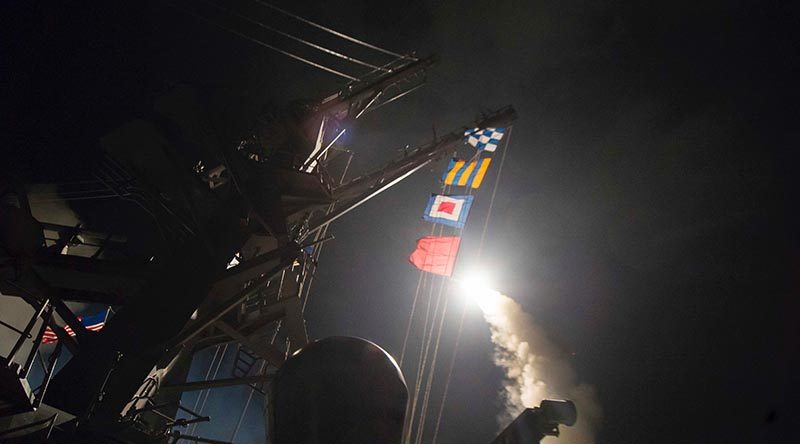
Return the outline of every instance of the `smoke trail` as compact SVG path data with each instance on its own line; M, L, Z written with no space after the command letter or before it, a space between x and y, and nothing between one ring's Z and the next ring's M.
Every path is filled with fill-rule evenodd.
M578 383L575 372L566 361L562 359L560 351L547 338L541 329L535 325L532 318L511 298L496 292L478 299L478 303L491 330L491 338L495 348L494 359L496 365L506 371L501 396L506 408L497 418L501 430L526 408L538 406L542 399L550 398L574 400L578 411L578 422L572 427L561 426L561 435L557 440L545 439L544 443L551 442L561 444L594 444L594 428L600 422L601 410L592 386Z

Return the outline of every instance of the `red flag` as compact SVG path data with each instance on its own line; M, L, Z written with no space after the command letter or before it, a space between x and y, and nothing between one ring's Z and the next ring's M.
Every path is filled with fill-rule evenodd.
M421 270L436 274L447 276L451 276L460 244L460 237L450 236L427 236L418 240L416 250L408 257L411 263Z

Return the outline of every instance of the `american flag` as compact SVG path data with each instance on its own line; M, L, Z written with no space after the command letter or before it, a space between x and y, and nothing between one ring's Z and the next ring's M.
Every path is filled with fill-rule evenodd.
M106 323L108 311L101 312L94 315L82 317L78 317L82 324L87 330L94 331L98 331L102 329ZM43 335L42 342L44 344L56 342L58 339L54 331L49 327L47 327ZM74 332L68 324L64 328L67 333L71 336L75 336Z

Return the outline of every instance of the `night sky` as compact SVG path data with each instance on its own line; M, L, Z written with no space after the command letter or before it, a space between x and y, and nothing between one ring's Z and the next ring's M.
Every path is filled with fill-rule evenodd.
M278 3L298 14L395 51L439 55L425 88L364 118L344 142L356 152L353 169L363 172L401 154L400 147L430 142L433 125L440 133L469 124L480 111L513 104L518 113L481 258L476 250L497 170L494 166L477 196L456 271L485 267L502 291L520 302L565 354L582 381L596 388L604 413L597 443L792 442L800 440L797 271L800 264L796 212L797 89L800 7L791 2L604 2L598 1L384 2L354 1ZM234 143L264 104L279 104L295 98L319 99L337 90L344 82L221 31L175 8L157 2L119 6L43 3L6 9L1 61L4 81L3 151L23 176L35 178L86 167L77 154L111 128L149 111L153 99L176 85L188 85L198 91L221 142ZM355 335L372 340L398 354L419 273L406 261L416 239L430 232L420 217L429 193L436 191L444 163L439 161L338 221L331 229L337 240L326 243L306 316L310 336ZM492 364L488 329L475 307L470 307L439 442L487 443L495 436L501 373ZM275 16L247 1L235 1L237 10L326 43L328 38ZM458 323L448 320L442 354L448 359ZM370 55L346 45L352 54ZM264 41L281 42L262 32Z

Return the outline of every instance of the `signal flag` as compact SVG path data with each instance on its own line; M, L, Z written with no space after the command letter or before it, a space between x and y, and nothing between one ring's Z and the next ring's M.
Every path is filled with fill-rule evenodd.
M460 237L454 236L427 236L418 240L415 251L409 256L409 261L419 269L431 273L451 277L460 244Z
M458 228L463 228L466 222L471 205L474 199L473 195L444 195L432 194L426 207L423 217L424 220L435 223L439 223Z
M451 159L442 179L446 185L468 186L475 190L480 187L487 170L491 162L491 158L483 158L467 162L463 160Z

